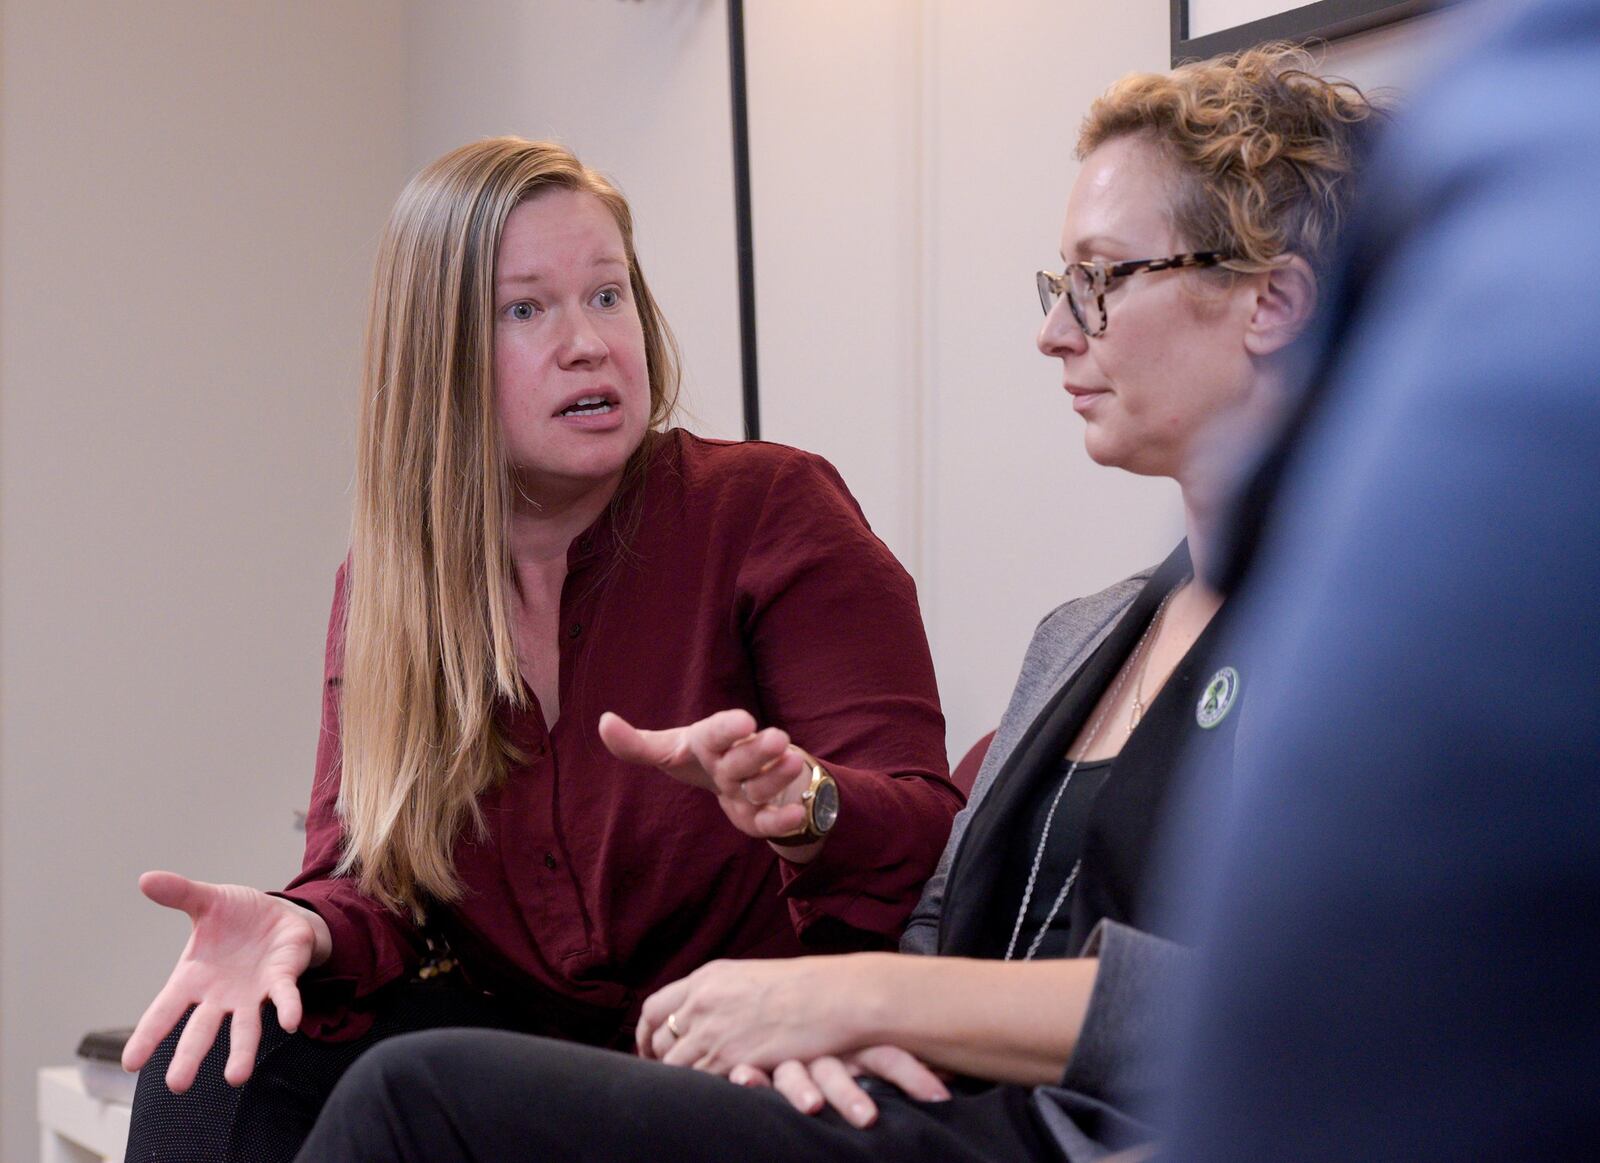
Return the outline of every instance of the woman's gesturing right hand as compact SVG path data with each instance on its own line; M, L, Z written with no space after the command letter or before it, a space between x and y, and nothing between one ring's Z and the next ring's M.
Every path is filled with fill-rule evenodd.
M292 1032L299 1024L303 1008L296 981L307 968L326 960L332 949L327 924L314 912L250 887L193 881L173 873L152 871L140 877L140 890L155 903L187 913L193 926L189 941L164 987L144 1013L121 1056L124 1070L138 1071L191 1005L196 1007L178 1042L164 1080L175 1094L188 1090L225 1017L231 1014L230 1051L223 1077L239 1087L250 1077L261 1034L261 1006L271 999L283 1030Z

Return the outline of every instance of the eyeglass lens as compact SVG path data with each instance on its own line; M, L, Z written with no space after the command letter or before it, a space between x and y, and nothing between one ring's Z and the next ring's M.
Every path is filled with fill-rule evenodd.
M1059 300L1064 289L1072 315L1082 329L1091 336L1101 334L1106 328L1106 319L1093 275L1082 267L1068 267L1064 276L1057 276L1045 271L1038 272L1037 285L1042 309L1048 315Z

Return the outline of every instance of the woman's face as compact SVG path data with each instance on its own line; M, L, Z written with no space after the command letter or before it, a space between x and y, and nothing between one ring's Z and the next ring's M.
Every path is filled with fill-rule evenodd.
M605 206L589 193L560 189L544 192L516 206L505 223L495 264L494 377L498 418L506 455L523 491L535 500L569 497L613 485L649 427L650 399L643 331L632 292L624 246L618 226Z
M1085 422L1086 449L1094 461L1142 474L1183 478L1204 430L1222 414L1247 406L1257 390L1257 372L1244 343L1256 292L1249 278L1225 284L1194 270L1138 274L1113 282L1105 297L1107 326L1102 336L1088 339L1076 324L1064 297L1049 314L1037 340L1042 353L1062 359L1064 386ZM1086 158L1070 196L1061 239L1062 259L1117 261L1168 257L1194 249L1175 235L1169 216L1169 165L1149 141L1122 136L1103 143Z

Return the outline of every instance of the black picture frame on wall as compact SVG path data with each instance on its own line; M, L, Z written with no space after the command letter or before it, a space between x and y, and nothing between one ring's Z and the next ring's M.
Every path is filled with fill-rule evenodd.
M1171 56L1173 66L1275 40L1302 42L1309 40L1327 41L1381 27L1445 6L1450 0L1323 0L1295 5L1294 0L1283 0L1283 10L1266 17L1196 37L1188 36L1188 0L1170 0L1171 22Z

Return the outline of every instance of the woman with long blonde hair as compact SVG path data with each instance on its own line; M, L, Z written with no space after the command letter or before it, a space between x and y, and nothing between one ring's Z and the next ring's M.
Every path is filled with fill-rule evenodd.
M837 474L821 458L772 444L711 442L668 427L679 378L673 339L640 271L629 207L615 187L559 146L504 137L463 146L421 171L395 204L377 260L362 387L352 545L337 580L327 646L322 729L302 873L279 895L148 872L140 886L155 902L187 911L195 925L187 949L127 1045L125 1066L142 1068L129 1159L289 1159L341 1071L368 1046L396 1032L442 1025L494 1025L614 1047L628 1045L644 997L711 958L887 946L905 923L960 802L944 771L942 721L911 581L871 531Z
M1062 393L1083 423L1086 451L1099 464L1175 480L1184 501L1189 537L1158 567L1054 610L1042 623L971 797L903 941L903 952L707 964L646 1001L636 1035L642 1061L607 1059L580 1047L506 1034L447 1030L398 1039L371 1056L341 1083L302 1157L309 1163L453 1163L470 1159L745 1160L1098 1160L1153 1136L1141 1117L1161 1079L1160 1059L1189 955L1175 920L1148 889L1156 838L1180 783L1180 759L1226 773L1257 676L1217 630L1223 596L1207 582L1213 519L1228 470L1215 457L1218 429L1260 425L1280 405L1354 188L1360 141L1381 118L1358 89L1314 75L1306 55L1280 46L1119 81L1088 111L1059 242L1063 269L1035 276L1045 317L1037 346L1060 365ZM1186 794L1226 793L1205 783Z

